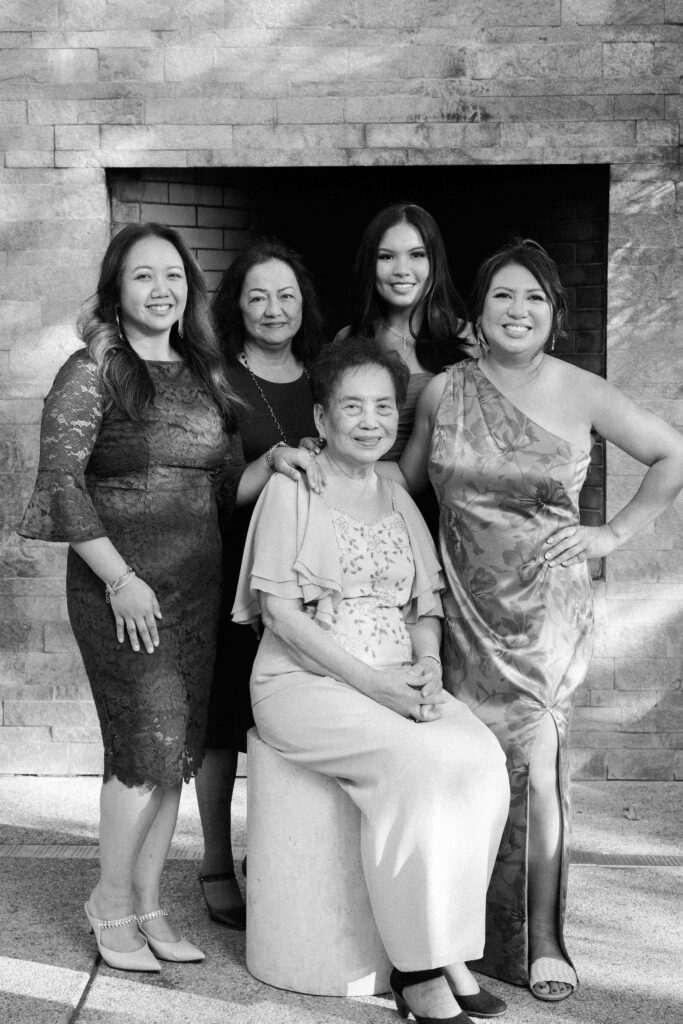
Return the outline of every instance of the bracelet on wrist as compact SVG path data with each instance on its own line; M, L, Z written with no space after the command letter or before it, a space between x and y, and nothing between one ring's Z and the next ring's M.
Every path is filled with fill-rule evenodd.
M273 471L274 467L274 463L273 454L276 449L280 447L287 447L287 444L283 441L277 443L267 450L264 454L264 459L267 466L269 470Z
M112 595L116 593L130 582L136 575L135 571L130 566L126 566L125 570L114 580L105 585L105 601L109 604Z
M420 660L429 659L435 661L440 668L442 667L441 661L437 656L428 654L422 656Z

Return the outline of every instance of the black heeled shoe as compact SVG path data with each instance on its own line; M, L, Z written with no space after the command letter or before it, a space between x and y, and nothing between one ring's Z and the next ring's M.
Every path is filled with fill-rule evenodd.
M207 882L236 880L234 871L211 874L199 874L198 877L204 899L211 919L218 923L237 930L244 930L246 926L246 906L230 908L219 908L212 906L207 897L204 886Z
M443 976L443 971L439 968L414 972L402 972L393 967L390 977L390 985L399 1015L406 1020L411 1012L417 1024L471 1024L470 1019L465 1012L446 1018L438 1018L418 1016L411 1009L402 994L404 988Z
M507 1003L481 987L478 993L466 996L458 994L451 985L451 990L460 1007L471 1017L482 1018L493 1018L502 1015L508 1008Z

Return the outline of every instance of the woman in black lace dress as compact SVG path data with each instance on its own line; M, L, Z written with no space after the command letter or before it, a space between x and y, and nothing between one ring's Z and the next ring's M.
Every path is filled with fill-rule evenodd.
M100 846L101 874L85 910L102 956L110 966L131 970L159 970L158 958L179 961L203 959L201 951L179 935L160 906L160 879L175 825L182 782L195 774L201 763L222 589L219 515L228 516L236 500L253 501L271 474L273 453L245 468L234 416L235 405L211 325L202 273L179 235L163 225L128 225L112 240L103 259L97 291L84 308L78 325L86 347L74 353L60 370L44 406L38 481L19 530L23 536L68 543L67 592L69 615L91 685L104 741L104 774L101 795ZM290 461L305 466L310 455L294 451ZM289 450L280 448L276 456L289 464Z

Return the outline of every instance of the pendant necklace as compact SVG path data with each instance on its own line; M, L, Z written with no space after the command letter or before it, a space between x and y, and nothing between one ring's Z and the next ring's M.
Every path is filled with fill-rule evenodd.
M383 325L385 329L401 340L403 343L403 352L405 353L407 350L407 346L409 337L412 337L412 333L407 336L397 331L389 324L385 320L381 320L381 324Z
M246 354L244 351L240 354L239 359L242 364L247 370L251 378L277 429L283 442L287 445L289 444L287 437L278 419L276 414L259 383L248 362ZM305 366L303 366L303 374L310 383L310 376Z

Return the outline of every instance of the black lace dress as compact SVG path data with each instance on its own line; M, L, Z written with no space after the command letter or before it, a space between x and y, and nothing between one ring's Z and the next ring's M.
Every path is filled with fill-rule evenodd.
M155 591L164 618L158 621L160 644L153 654L133 652L128 641L117 643L113 614L105 600L103 583L71 548L68 553L66 586L69 616L84 662L99 717L104 743L104 781L114 776L126 785L172 786L191 777L201 765L222 592L219 515L229 515L244 465L239 434L228 435L220 412L211 396L183 362L146 362L155 390L154 407L145 424L136 424L114 408L104 411L104 397L96 367L84 349L72 355L60 370L45 403L41 432L41 457L35 489L18 531L22 536L51 541L79 542L107 536L136 573Z

